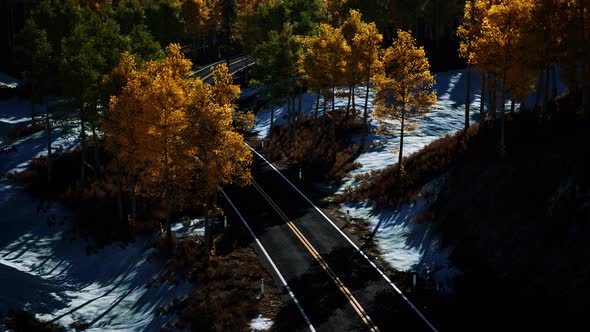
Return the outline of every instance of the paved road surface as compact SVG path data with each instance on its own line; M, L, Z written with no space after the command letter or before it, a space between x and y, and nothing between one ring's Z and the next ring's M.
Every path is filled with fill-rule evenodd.
M242 56L230 60L229 67L229 71L231 75L238 71L246 67L253 65L255 61L254 58L247 56ZM226 61L221 61L216 63L215 63L196 68L193 73L207 83L213 83L213 74L211 70L212 66L224 63Z
M231 188L225 191L261 242L293 291L317 331L361 331L365 330L396 331L433 331L419 316L367 261L320 213L259 157L255 155L253 166L254 185L244 188ZM308 327L291 301L280 313L277 330L304 330ZM230 206L226 206L225 210L231 220L239 221L238 217Z

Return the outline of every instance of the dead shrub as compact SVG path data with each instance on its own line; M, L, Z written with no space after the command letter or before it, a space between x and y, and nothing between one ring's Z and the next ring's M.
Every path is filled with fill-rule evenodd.
M314 125L315 120L310 117L299 123L290 131L287 125L274 127L273 138L270 143L269 152L270 157L275 160L286 159L296 164L304 169L309 178L320 180L333 180L342 178L349 172L359 166L353 161L358 155L358 147L352 145L350 138L352 132L360 130L360 121L352 120L345 120L342 112L337 112L333 118L326 116L320 117Z
M10 130L7 135L9 139L15 139L25 137L27 136L46 129L48 125L44 122L35 122L35 123L18 126Z
M372 200L375 206L396 206L403 202L416 201L423 186L437 177L447 172L457 159L466 156L469 150L479 145L478 125L470 126L468 132L461 131L452 136L448 135L436 140L403 160L403 171L400 175L397 164L380 171L374 171L367 174L356 176L355 179L362 181L361 184L344 194L343 200Z

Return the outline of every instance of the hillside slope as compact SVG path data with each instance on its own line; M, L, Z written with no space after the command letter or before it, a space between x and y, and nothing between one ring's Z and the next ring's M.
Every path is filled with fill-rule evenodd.
M441 314L449 315L448 324L452 329L478 327L477 330L551 330L588 331L590 325L585 310L590 281L590 190L590 126L577 118L565 102L558 112L550 114L551 120L540 123L532 114L522 114L506 125L508 155L504 158L486 157L480 151L457 162L449 172L447 181L431 206L437 231L445 243L455 245L452 260L465 273L455 281L456 294Z

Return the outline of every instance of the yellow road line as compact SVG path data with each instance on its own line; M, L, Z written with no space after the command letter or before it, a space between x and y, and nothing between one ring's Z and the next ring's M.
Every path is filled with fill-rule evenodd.
M378 327L373 322L370 317L364 309L337 275L333 271L313 246L301 232L275 203L253 179L251 181L253 185L286 223L287 225L313 257L319 263L321 267L335 283L339 289L345 296L355 311L369 330L375 332L379 331Z

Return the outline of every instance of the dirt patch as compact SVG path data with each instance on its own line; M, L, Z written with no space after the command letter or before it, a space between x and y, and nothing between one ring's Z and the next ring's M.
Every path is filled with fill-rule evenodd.
M230 231L218 237L216 241L216 248L226 247L221 254L210 256L206 255L202 240L198 237L179 239L173 238L173 253L168 265L169 269L168 276L151 282L156 283L163 280L178 278L179 272L196 285L195 289L186 298L176 300L167 306L157 309L157 315L176 313L178 318L167 327L177 329L188 328L194 331L247 331L250 320L260 314L274 321L282 305L281 292L274 284L271 277L261 265L255 251L249 246L237 246L228 250L227 246L235 242ZM160 251L164 252L167 245L164 239L160 246ZM261 282L264 278L264 296L261 297Z

